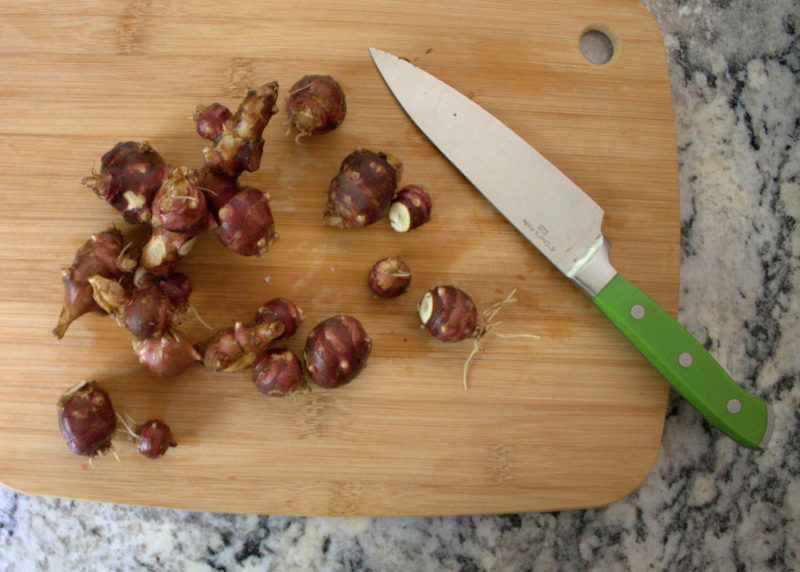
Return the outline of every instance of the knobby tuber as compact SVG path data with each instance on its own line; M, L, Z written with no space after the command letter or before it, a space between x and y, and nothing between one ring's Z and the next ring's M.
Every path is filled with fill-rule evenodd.
M204 365L215 372L235 372L247 369L272 341L278 338L284 332L284 325L282 321L276 320L271 322L267 322L246 326L239 321L233 326L218 331L207 340L196 345L197 352L201 355Z
M264 143L262 134L271 117L277 112L278 82L271 82L253 90L249 90L235 114L231 116L227 108L217 103L207 107L201 106L196 109L194 116L198 134L212 141L212 145L202 150L207 168L237 177L244 171L255 171L259 169Z
M92 458L104 454L112 447L111 442L116 429L116 416L108 393L104 390L94 381L83 381L62 394L57 405L59 428L70 450L74 453Z
M63 337L70 324L76 319L86 313L93 311L103 313L102 309L93 298L93 291L89 279L95 275L116 280L124 274L133 272L137 264L136 259L129 256L124 246L122 233L117 229L113 228L91 236L77 251L71 265L62 271L62 279L64 287L64 300L62 310L53 332L59 339Z
M456 342L467 338L480 336L484 325L482 318L478 313L477 308L469 295L452 285L436 286L424 294L418 306L420 320L425 328L433 335L444 342Z
M161 276L167 276L173 272L182 258L189 254L195 244L198 234L173 232L161 227L154 227L150 238L143 248L139 262L144 269L153 274Z
M287 101L287 111L290 125L298 132L298 137L323 134L331 131L339 126L344 120L346 113L346 106L345 95L338 82L329 75L305 75L291 87Z
M158 376L167 378L176 377L185 371L193 364L202 360L202 356L197 352L192 343L185 334L173 328L160 337L154 337L143 340L133 340L132 346L140 362Z
M218 211L218 226L216 230L217 237L223 245L243 256L263 256L271 245L277 240L278 236L275 231L273 219L269 204L269 196L255 188L249 187L244 187L227 201Z
M220 208L226 204L233 196L241 190L236 177L204 166L204 167L197 171L197 180L199 188L204 192L210 211L216 216Z
M204 193L199 188L196 174L186 167L180 166L172 169L155 195L152 206L152 224L156 227L160 227L173 232L191 234L196 235L205 230L214 226L215 222L209 210Z
M283 323L284 327L283 333L277 338L287 338L293 335L304 318L304 312L294 302L289 299L281 297L276 297L261 305L257 310L255 316L255 323L259 324L273 322L277 320Z
M408 288L411 281L411 274L410 269L406 263L399 257L395 256L391 256L380 260L373 265L368 274L368 283L371 290L378 296L382 298L392 298L402 295Z
M325 388L335 388L349 383L361 372L371 351L371 339L367 334L362 325L355 317L338 315L321 322L309 332L304 349L304 359L306 368L312 380L319 386Z
M381 218L386 214L395 195L402 171L402 165L399 160L382 152L374 152L366 149L358 148L343 160L339 172L332 180L329 187L327 208L323 215L324 223L336 227L363 227L373 223Z
M151 203L168 170L161 156L146 142L141 143L129 141L118 143L102 156L100 173L84 178L81 182L122 213L126 221L133 223L148 222L151 216Z
M294 353L286 348L271 348L262 353L255 361L252 366L252 380L261 393L272 396L285 396L303 390L307 388L300 361Z
M432 205L431 197L423 187L416 185L407 185L399 190L389 209L389 217L392 228L399 232L405 232L417 228L430 220Z

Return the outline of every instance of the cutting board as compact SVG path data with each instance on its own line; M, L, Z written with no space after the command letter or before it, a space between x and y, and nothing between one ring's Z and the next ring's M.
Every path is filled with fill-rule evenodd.
M604 228L616 267L675 315L679 288L679 195L672 105L663 45L656 23L639 1L470 1L172 2L164 0L48 3L17 0L1 9L0 144L0 260L0 483L27 493L119 503L216 511L308 515L418 515L552 510L603 505L631 493L648 474L658 452L669 387L578 289L545 261L426 140L392 98L367 55L373 45L407 58L472 97L547 156L605 209ZM62 301L61 269L90 234L123 222L119 215L80 184L110 147L121 140L147 140L172 164L200 165L203 142L188 119L197 104L219 102L235 107L248 86L279 80L281 112L268 127L262 168L243 179L269 193L280 240L264 258L245 258L225 249L211 232L203 235L180 267L195 283L191 301L204 321L216 329L249 320L257 306L273 296L289 296L305 311L306 320L286 345L301 352L307 332L321 320L341 312L359 318L374 341L372 354L362 375L345 387L284 399L261 396L247 374L209 374L198 365L174 380L156 378L136 362L129 333L107 317L87 315L74 323L62 341L51 335ZM403 182L427 186L434 202L432 222L407 234L395 233L385 219L365 229L339 230L321 224L327 188L342 159L358 146L391 152L405 163ZM137 421L160 417L170 423L179 445L160 460L145 459L122 437L116 443L120 461L108 456L90 463L69 452L57 429L55 402L63 391L85 378L105 386L116 408ZM515 291L516 302L501 309L495 332L519 337L487 336L470 369L468 391L462 387L462 369L473 343L443 344L419 328L416 306L424 291L437 284L456 284L484 309ZM285 131L284 98L291 84L305 73L332 73L347 93L348 115L341 129L296 143ZM393 300L376 299L366 287L367 272L376 259L399 254L413 269L409 292ZM615 44L614 58L605 65L590 64L579 51L579 38L587 29L603 29ZM191 317L181 329L195 341L210 335L201 322Z

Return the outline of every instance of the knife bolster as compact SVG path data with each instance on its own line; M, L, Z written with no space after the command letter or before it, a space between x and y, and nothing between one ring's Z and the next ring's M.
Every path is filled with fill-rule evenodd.
M571 274L570 278L582 288L590 297L594 298L611 280L617 273L616 269L611 265L609 254L611 245L609 240L604 237L600 237L602 242L591 257L586 260L575 272Z

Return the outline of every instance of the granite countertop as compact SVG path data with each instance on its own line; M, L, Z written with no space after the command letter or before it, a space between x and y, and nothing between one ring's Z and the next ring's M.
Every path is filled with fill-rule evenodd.
M661 450L651 474L633 494L605 508L554 513L432 518L301 518L215 514L109 505L28 496L0 487L0 569L12 571L86 569L107 570L396 570L655 569L688 570L800 569L800 295L800 233L795 226L800 214L800 8L795 0L643 0L662 28L672 84L680 164L682 251L679 319L743 385L773 404L776 430L766 452L747 450L713 429L682 399L671 395Z

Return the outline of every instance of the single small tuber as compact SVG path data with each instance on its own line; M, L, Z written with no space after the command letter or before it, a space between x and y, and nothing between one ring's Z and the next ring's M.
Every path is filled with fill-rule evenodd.
M152 210L152 226L160 227L173 232L197 235L201 232L215 225L213 217L209 210L205 195L199 188L196 174L185 167L176 167L171 170L153 199Z
M363 227L373 223L383 217L387 212L394 197L402 171L402 164L395 158L382 152L374 152L366 149L358 148L343 160L339 172L332 180L329 187L327 208L323 216L324 222L328 225L336 227Z
M123 242L123 234L117 229L113 228L92 236L78 249L70 266L62 271L62 279L64 287L64 301L59 318L53 332L56 337L62 338L71 323L82 315L93 311L103 313L102 309L94 300L92 287L88 279L96 275L115 280L124 274L133 272L137 264L136 260L127 255Z
M160 155L146 142L141 143L129 141L118 143L102 157L100 173L84 178L82 183L122 213L127 222L133 223L148 222L151 216L151 203L168 169Z
M229 199L226 204L219 209L218 216L219 225L216 230L217 237L223 245L243 256L263 256L271 245L277 240L278 236L275 231L273 218L270 208L268 195L252 187L244 187Z
M211 140L213 144L203 150L204 159L208 168L237 177L244 171L255 171L259 169L264 145L262 134L271 117L277 112L278 82L272 82L263 85L256 89L248 91L235 114L230 116L225 112L226 108L218 103L208 107L199 106L194 115L198 133L203 137Z
M304 359L306 368L312 380L319 386L325 388L335 388L349 383L361 372L371 351L371 339L367 334L362 325L355 317L339 315L327 319L317 325L309 332L304 349Z
M158 458L163 456L171 446L176 448L177 444L174 440L170 428L165 422L156 419L146 421L142 426L137 428L136 433L138 434L137 445L137 451L144 456L150 458Z
M271 322L265 322L246 327L239 321L232 327L225 328L216 332L207 340L196 345L196 350L202 357L203 364L214 372L235 372L247 369L272 341L278 338L284 332L284 325L279 319Z
M470 296L453 285L436 286L424 294L418 305L419 316L423 326L433 335L444 342L455 342L472 337L480 337L483 329L483 320Z
M287 338L294 334L298 326L304 318L304 312L292 301L286 298L276 297L266 302L257 309L255 317L255 323L259 324L273 322L277 320L282 322L284 326L284 331L278 338Z
M262 353L252 365L252 380L261 393L272 396L285 396L307 388L300 361L293 352L285 348L271 348Z
M289 93L286 104L290 124L298 133L298 137L310 135L324 134L338 127L344 120L346 113L346 106L345 95L338 82L330 75L304 75L293 85Z
M392 298L402 295L408 288L411 281L411 274L410 269L406 263L399 257L395 256L391 256L380 260L373 265L368 274L368 283L371 290L378 296L382 298Z
M185 371L194 363L201 361L202 357L195 349L192 343L183 333L173 328L160 337L154 337L143 340L133 340L132 346L139 359L140 363L147 367L158 376L167 378L176 377Z
M112 447L111 442L116 429L116 416L108 393L104 390L94 381L84 381L64 392L57 403L59 425L62 435L66 440L69 448L73 453L90 457L96 457L105 453Z
M404 232L417 228L430 220L432 204L430 196L423 187L416 185L407 185L399 190L389 209L389 217L391 226L395 231Z

